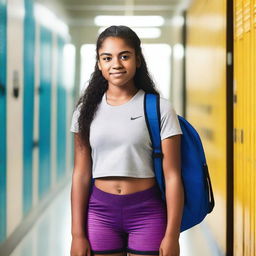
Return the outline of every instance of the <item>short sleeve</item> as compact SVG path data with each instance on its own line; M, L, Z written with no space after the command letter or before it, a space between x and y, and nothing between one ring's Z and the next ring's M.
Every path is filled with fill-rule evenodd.
M70 131L73 132L78 133L79 129L78 124L78 119L80 114L80 110L81 104L76 108L75 109L72 116L71 123Z
M168 137L179 134L183 134L182 130L181 129L177 114L171 103L166 99L164 98L160 98L160 102L161 122L161 129L160 133L161 139L162 140Z

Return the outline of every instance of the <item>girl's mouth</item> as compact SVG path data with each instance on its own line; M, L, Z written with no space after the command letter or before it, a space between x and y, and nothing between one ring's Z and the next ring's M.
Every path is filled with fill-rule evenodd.
M117 77L121 76L127 72L117 72L115 73L111 73L109 74L115 77Z

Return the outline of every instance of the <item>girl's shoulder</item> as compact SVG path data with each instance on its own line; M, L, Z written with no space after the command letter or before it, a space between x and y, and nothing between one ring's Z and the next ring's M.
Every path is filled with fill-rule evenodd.
M172 102L171 101L160 94L159 96L160 110L161 117L163 117L167 115L167 114L176 116L176 111L174 107Z
M174 108L173 104L169 99L165 98L162 96L161 95L159 100L160 104L160 110L161 116L164 116L168 114L168 113L171 114L176 114L176 112Z

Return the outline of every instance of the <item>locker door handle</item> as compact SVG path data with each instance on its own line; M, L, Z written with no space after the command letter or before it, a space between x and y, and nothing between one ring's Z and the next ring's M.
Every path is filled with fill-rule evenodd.
M233 139L234 143L241 141L240 142L242 145L244 141L244 130L242 129L239 130L239 129L234 128ZM238 136L239 135L241 136Z
M16 70L14 70L13 73L13 95L16 99L17 98L19 97L20 85L20 81L19 72Z
M237 137L236 132L237 131L236 128L234 128L233 133L233 140L235 144L236 142L237 138L236 135Z
M0 84L0 95L5 95L6 88L5 87L3 84Z
M32 147L34 148L39 147L39 141L38 140L34 140L33 143Z

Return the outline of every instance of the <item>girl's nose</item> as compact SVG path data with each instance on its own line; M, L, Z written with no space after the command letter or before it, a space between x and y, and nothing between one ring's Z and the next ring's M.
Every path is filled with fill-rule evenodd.
M122 65L119 58L113 58L113 68L118 68L122 67Z

